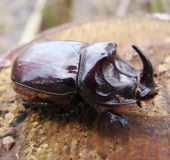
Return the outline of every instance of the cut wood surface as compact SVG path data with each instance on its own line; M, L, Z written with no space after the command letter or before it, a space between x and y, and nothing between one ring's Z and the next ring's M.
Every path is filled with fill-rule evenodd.
M34 40L28 44L21 46L6 54L5 58L11 59L11 61L24 50L26 46L37 43L46 41L63 40L73 40L86 42L90 44L96 42L110 41L116 42L118 46L117 50L122 58L137 69L141 69L142 67L140 60L137 54L132 50L131 45L134 44L138 45L149 57L157 74L155 80L160 89L159 93L154 99L154 101L146 103L142 102L142 109L135 105L127 106L119 112L129 121L130 126L122 129L118 123L112 124L104 117L98 115L89 107L85 108L78 116L67 119L59 119L55 113L54 109L33 109L31 108L25 109L20 102L18 97L12 88L10 76L11 67L2 69L0 75L0 134L1 142L7 135L8 129L15 125L17 133L11 135L15 140L14 146L8 151L5 150L3 145L1 145L1 160L30 159L44 160L61 159L112 159L126 160L133 159L161 159L168 160L170 157L170 95L169 97L170 88L170 23L157 20L142 18L125 18L123 19L115 19L95 20L80 24L70 24L57 27L42 33Z

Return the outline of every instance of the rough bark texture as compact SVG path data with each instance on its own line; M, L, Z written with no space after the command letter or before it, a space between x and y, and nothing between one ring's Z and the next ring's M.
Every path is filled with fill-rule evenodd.
M128 119L131 127L122 129L118 123L110 124L106 118L101 116L97 116L93 110L87 107L81 114L76 117L72 117L70 120L66 119L59 119L56 115L53 109L25 109L21 104L18 98L12 88L10 77L11 67L2 69L0 75L0 108L1 112L0 121L0 134L1 140L7 136L7 130L12 126L16 126L18 131L16 135L12 135L16 141L14 146L7 152L1 144L1 159L4 160L18 159L35 159L39 160L44 159L50 160L55 159L120 159L126 160L133 159L169 159L170 155L170 78L169 74L170 64L170 23L156 20L141 18L128 18L124 19L113 19L92 21L81 24L66 25L49 30L41 34L33 41L28 45L44 41L63 40L76 40L90 43L102 41L115 41L118 45L118 52L124 59L138 69L142 68L139 58L135 52L131 49L131 44L136 44L143 49L152 61L154 69L157 73L156 82L160 89L159 94L155 97L154 102L142 103L142 108L137 107L137 105L130 105L119 112ZM6 57L12 59L23 51L28 44L16 49L7 54Z

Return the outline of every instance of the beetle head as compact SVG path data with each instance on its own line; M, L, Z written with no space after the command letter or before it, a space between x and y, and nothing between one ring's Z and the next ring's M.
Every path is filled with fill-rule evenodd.
M154 73L152 65L149 59L136 45L132 45L133 49L137 52L141 59L143 64L143 69L141 73L139 78L140 82L136 95L136 98L140 100L147 99L151 98L152 97L159 92L157 91L159 90L154 81Z

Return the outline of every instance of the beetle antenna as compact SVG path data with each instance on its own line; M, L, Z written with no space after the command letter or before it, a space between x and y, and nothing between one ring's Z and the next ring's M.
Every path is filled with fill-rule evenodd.
M134 45L132 45L133 49L137 52L141 59L143 64L143 68L141 78L141 80L146 79L147 76L150 80L151 79L155 76L153 76L154 74L153 68L151 63L149 59L144 52L141 51L138 46Z

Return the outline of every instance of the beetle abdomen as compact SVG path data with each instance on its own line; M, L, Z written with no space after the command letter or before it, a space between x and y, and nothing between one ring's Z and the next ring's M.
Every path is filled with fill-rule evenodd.
M80 52L86 45L85 43L73 41L57 41L55 42L49 42L37 44L29 48L14 61L12 73L12 78L14 82L25 87L31 88L31 89L47 93L59 95L63 95L71 93L77 93L77 78L80 56Z

